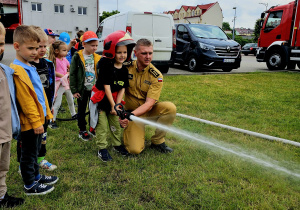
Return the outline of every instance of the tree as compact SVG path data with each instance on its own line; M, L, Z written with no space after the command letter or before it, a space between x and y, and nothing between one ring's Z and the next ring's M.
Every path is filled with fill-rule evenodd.
M106 18L113 15L120 13L118 10L114 10L111 12L103 11L102 16L99 17L100 24L105 18Z
M255 24L254 33L254 40L256 43L258 39L260 34L261 28L262 28L260 24L261 20L264 20L262 19L257 19Z
M225 31L229 30L232 31L231 27L230 29L230 24L227 22L223 22L222 25L222 29Z

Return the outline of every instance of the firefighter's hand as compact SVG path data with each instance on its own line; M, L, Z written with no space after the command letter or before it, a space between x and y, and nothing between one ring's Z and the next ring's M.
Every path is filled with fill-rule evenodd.
M40 127L34 129L34 133L37 134L43 134L44 132L44 128L42 124Z

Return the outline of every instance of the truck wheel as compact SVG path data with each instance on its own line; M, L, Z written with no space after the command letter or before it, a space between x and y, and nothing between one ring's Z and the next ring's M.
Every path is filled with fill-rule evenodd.
M197 60L196 56L192 55L189 57L188 64L188 70L192 72L194 72L200 69L200 63L198 59Z
M285 57L284 53L280 50L275 50L271 52L270 52L267 58L266 63L269 70L281 70L285 69L286 65Z
M0 56L0 62L3 58L4 54L3 52Z

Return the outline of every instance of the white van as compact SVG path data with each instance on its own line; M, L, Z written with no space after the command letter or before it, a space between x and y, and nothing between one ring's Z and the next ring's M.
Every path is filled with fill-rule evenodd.
M153 44L153 50L154 50L152 63L163 73L167 73L171 63L171 54L176 41L175 38L175 28L173 19L171 15L163 14L159 14L147 12L142 13L140 12L127 12L125 13L120 13L109 17L102 21L96 33L99 39L99 43L97 53L101 55L103 51L103 42L107 35L113 32L118 30L122 30L128 32L135 41L144 38L149 39ZM136 58L134 53L132 57L135 61Z

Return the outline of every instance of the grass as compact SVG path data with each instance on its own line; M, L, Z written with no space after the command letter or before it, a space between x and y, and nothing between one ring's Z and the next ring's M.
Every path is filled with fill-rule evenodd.
M124 158L112 152L113 161L107 164L102 163L96 156L96 141L84 142L78 139L76 121L71 122L59 122L59 130L48 129L47 160L58 165L58 169L53 172L44 173L48 175L57 175L60 179L53 192L44 196L27 196L23 193L21 177L17 173L18 165L16 161L16 142L13 140L11 166L7 181L9 194L25 197L26 202L21 209L165 209L298 209L300 205L300 179L277 170L259 165L248 160L204 144L177 136L171 133L167 134L167 144L175 150L173 154L162 154L148 149L150 138L155 129L147 126L145 151L137 157ZM251 73L246 74L211 75L199 76L164 76L164 86L161 96L161 101L171 101L177 105L177 112L249 130L300 142L300 73ZM215 142L229 148L241 151L277 165L299 174L300 151L298 147L277 142L273 142L201 123L177 117L174 123L175 127L203 136L209 141ZM59 115L66 118L69 113ZM64 107L68 109L65 102Z

